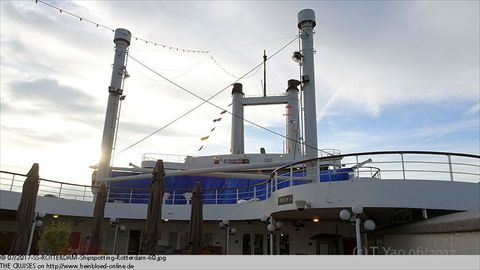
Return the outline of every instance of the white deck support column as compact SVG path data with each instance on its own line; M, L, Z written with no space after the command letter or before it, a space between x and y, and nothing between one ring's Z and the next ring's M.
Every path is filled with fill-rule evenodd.
M232 116L231 139L231 154L244 154L244 113L243 102L244 94L242 90L242 84L238 83L234 83L232 91Z
M287 117L286 126L286 137L288 138L286 144L286 149L288 154L294 154L296 159L302 154L300 149L301 149L299 141L300 137L299 122L299 91L297 87L301 82L297 80L288 80L288 88L286 91L288 98L287 108L286 113Z
M123 93L122 84L125 72L125 62L127 49L130 44L131 34L127 29L117 28L114 35L115 51L114 61L111 79L111 83L108 89L109 95L106 113L101 146L101 155L98 167L97 179L101 179L110 177L110 168L111 158L116 129L119 106L120 99Z

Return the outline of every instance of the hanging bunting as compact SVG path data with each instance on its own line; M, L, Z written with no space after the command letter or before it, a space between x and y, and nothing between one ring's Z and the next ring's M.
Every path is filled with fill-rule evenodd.
M224 110L220 112L220 117L214 119L213 122L216 123L221 121L224 114L227 113L227 110ZM216 128L217 127L215 123L215 126L212 128L211 129L209 133L211 133L208 135L203 137L202 136L200 140L202 141L206 141L210 136L211 134ZM204 145L200 146L197 151L199 152L200 151L203 149Z

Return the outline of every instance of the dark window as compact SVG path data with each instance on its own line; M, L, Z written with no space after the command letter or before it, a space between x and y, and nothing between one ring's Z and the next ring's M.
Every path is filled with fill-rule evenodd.
M280 234L280 255L286 255L290 254L289 251L289 235L287 234Z
M244 234L242 238L242 254L245 255L251 255L251 234L247 233L249 234Z
M260 255L264 254L263 245L263 243L264 239L263 234L254 234L254 255Z
M138 255L139 253L140 243L141 231L139 230L130 230L128 246L128 254Z

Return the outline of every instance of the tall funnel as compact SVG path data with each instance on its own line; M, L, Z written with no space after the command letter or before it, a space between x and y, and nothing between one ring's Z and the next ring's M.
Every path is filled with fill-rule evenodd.
M304 115L305 137L305 158L309 159L318 157L317 131L316 114L315 82L314 55L313 40L314 28L316 24L315 19L315 12L310 9L303 9L298 14L298 27L300 30L300 34L303 59L303 74L302 79L304 95Z
M119 106L120 100L123 92L122 83L125 72L125 61L127 49L130 44L131 34L127 29L117 28L114 35L115 51L114 61L111 79L111 83L108 89L109 94L102 139L101 148L101 157L98 166L97 179L109 178L110 174L110 164L116 129Z
M286 152L289 154L294 154L295 158L301 156L301 150L299 140L300 140L299 119L299 100L298 96L299 92L298 88L297 88L301 81L295 80L288 80L288 88L286 91L288 97L287 102L287 110L286 117L287 115L286 127L286 138L287 136L286 145Z
M243 98L244 96L242 84L238 83L234 83L232 91L232 116L231 139L231 154L244 154L244 119Z

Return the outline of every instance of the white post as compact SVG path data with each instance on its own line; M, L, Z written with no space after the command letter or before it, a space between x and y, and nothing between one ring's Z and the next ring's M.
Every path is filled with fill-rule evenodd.
M356 216L355 221L356 239L357 251L357 255L362 255L362 247L361 240L360 227L361 221L360 217Z
M403 153L400 154L401 156L402 167L403 179L406 180L405 170L404 159Z
M27 254L25 255L30 255L32 243L33 241L34 232L35 230L36 220L38 216L38 213L35 213L30 233L28 246L27 250Z
M10 188L10 193L12 191L14 184L15 178L15 174L13 174L12 180Z
M314 53L313 41L314 28L316 24L315 19L315 12L310 9L303 9L298 14L298 27L300 30L301 45L302 49L303 61L302 60L303 75L302 79L304 95L304 116L305 122L304 126L305 130L306 159L318 158L317 134L316 111L315 84Z
M108 89L109 95L106 113L101 146L101 157L98 166L97 179L109 178L110 174L110 168L111 158L115 135L120 98L123 92L122 83L125 73L125 62L127 49L130 44L131 37L131 33L125 29L119 28L115 30L114 40L115 46L115 54L111 79L111 83Z
M114 238L113 249L112 254L114 254L115 256L116 252L117 242L117 238L118 232L119 224L120 223L116 222L115 227L115 233Z
M274 255L273 248L273 242L274 244L273 237L273 232L270 232L270 240L269 238L270 242L270 255Z
M231 154L244 154L244 117L243 100L244 94L242 90L242 84L238 83L234 83L232 91L232 116L231 139Z
M451 181L454 181L453 176L453 171L451 157L450 155L447 155L448 157L449 168L450 178Z
M63 183L60 184L60 185L58 197L61 198L61 194Z
M225 251L225 255L228 255L229 243L229 236L230 230L229 225L226 225L226 236Z
M289 183L290 181L289 186L292 187L293 185L293 165L291 165L290 168L290 174Z

